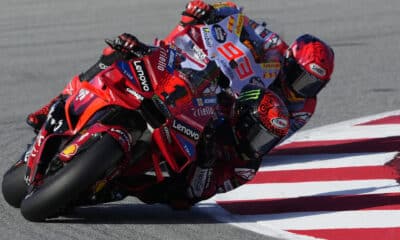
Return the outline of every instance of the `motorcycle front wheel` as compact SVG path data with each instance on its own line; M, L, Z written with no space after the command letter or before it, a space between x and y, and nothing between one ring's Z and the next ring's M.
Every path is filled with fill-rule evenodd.
M26 171L26 163L18 162L12 166L9 170L7 170L3 177L2 184L2 193L4 198L8 204L16 208L19 208L24 197L26 196L28 187L24 179Z
M21 207L21 212L25 219L35 222L43 221L49 218L57 216L65 209L69 207L75 201L80 197L80 195L94 185L96 181L102 179L108 170L114 168L123 157L123 152L119 144L109 134L104 134L89 148L76 156L68 163L53 175L44 178L42 184L31 192L22 200Z

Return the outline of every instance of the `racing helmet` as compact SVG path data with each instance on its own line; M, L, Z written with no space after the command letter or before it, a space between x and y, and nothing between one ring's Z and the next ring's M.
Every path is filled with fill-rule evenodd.
M329 81L334 68L334 53L331 47L319 39L309 34L305 34L297 38L288 49L284 60L283 71L283 86L286 87L289 92L294 93L296 97L305 98L315 97L320 91Z
M289 130L289 116L288 111L282 100L273 92L268 89L261 88L255 85L249 84L244 87L235 103L234 110L234 120L235 118L234 130L235 136L239 151L250 159L258 158L261 157L267 153L281 141L287 134Z

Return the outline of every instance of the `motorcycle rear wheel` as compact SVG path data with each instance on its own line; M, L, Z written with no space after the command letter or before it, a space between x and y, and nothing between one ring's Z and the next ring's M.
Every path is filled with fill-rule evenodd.
M4 198L8 204L16 208L20 207L22 201L27 193L28 186L24 179L26 171L26 163L18 163L14 165L4 174L2 184L2 193Z
M82 193L90 188L95 182L103 177L107 171L116 166L123 156L123 152L119 144L110 135L106 134L85 151L76 156L67 164L56 173L43 179L43 183L37 188L27 195L21 204L21 212L25 219L35 222L43 221L49 218L54 217L59 215L61 211L68 207L79 198Z

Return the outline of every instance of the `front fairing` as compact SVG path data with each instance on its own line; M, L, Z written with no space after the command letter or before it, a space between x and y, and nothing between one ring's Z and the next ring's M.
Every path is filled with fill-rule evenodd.
M140 106L139 94L138 92L138 97L128 93L131 89L131 85L115 66L112 66L88 82L82 82L79 89L67 99L65 107L65 115L68 123L69 129L75 133L81 130L94 115L103 109L114 106L119 106L123 108L134 110Z
M45 123L40 130L32 145L25 155L25 160L27 163L27 182L31 184L38 183L44 173L43 170L51 160L64 145L87 128L89 124L94 124L105 115L113 108L123 108L131 110L135 110L139 108L143 96L139 92L139 90L135 91L135 87L120 70L116 63L100 73L88 82L82 82L78 81L74 89L71 89L69 97L60 101L53 105ZM114 129L118 129L117 125ZM134 92L138 94L131 94Z
M65 104L64 100L60 100L53 105L50 109L47 119L42 127L39 131L33 143L27 151L24 156L24 160L27 164L27 168L26 177L27 182L31 184L36 183L41 179L41 175L43 172L43 167L45 166L45 162L50 160L52 156L56 154L59 149L58 148L62 143L66 139L72 135L71 131L69 131L68 125L65 116L64 108Z

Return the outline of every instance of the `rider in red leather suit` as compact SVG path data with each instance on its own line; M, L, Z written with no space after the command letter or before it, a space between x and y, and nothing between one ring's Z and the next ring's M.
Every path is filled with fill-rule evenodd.
M241 39L245 45L251 49L253 54L258 61L268 64L272 69L270 74L264 78L275 78L274 83L267 87L275 92L287 107L290 126L284 131L286 139L306 124L315 111L316 105L316 96L330 79L334 65L334 54L332 49L320 39L308 34L298 37L290 47L275 33L265 28L265 24L259 24L250 20L242 34ZM186 192L177 191L173 184L149 192L141 199L150 202L167 202L178 208L188 206L201 200L207 199L218 193L229 191L251 180L255 175L261 163L261 157L279 142L269 141L267 135L263 138L267 150L260 155L251 155L255 148L251 148L246 151L237 148L238 145L233 142L235 133L228 135L230 129L237 129L248 124L244 117L237 120L218 127L214 134L215 140L210 141L217 144L208 146L208 152L217 152L201 158L193 173L187 175L184 181L189 187L185 186ZM195 0L188 3L182 15L180 23L173 31L174 35L182 31L188 26L199 23L218 21L219 17L223 18L241 11L233 2L226 2L209 5L202 1ZM240 99L247 91L257 89L265 89L263 80L250 83L242 89L227 89L226 92L241 92L238 105L240 105ZM249 108L261 102L246 102L244 108ZM272 132L270 127L266 126L266 122L257 122ZM166 43L174 42L173 38L165 38ZM213 159L203 164L201 159ZM234 101L225 100L229 107ZM223 99L229 99L228 94L224 94ZM286 109L280 108L282 114ZM248 137L244 140L248 141L252 138ZM243 140L242 145L246 145Z

